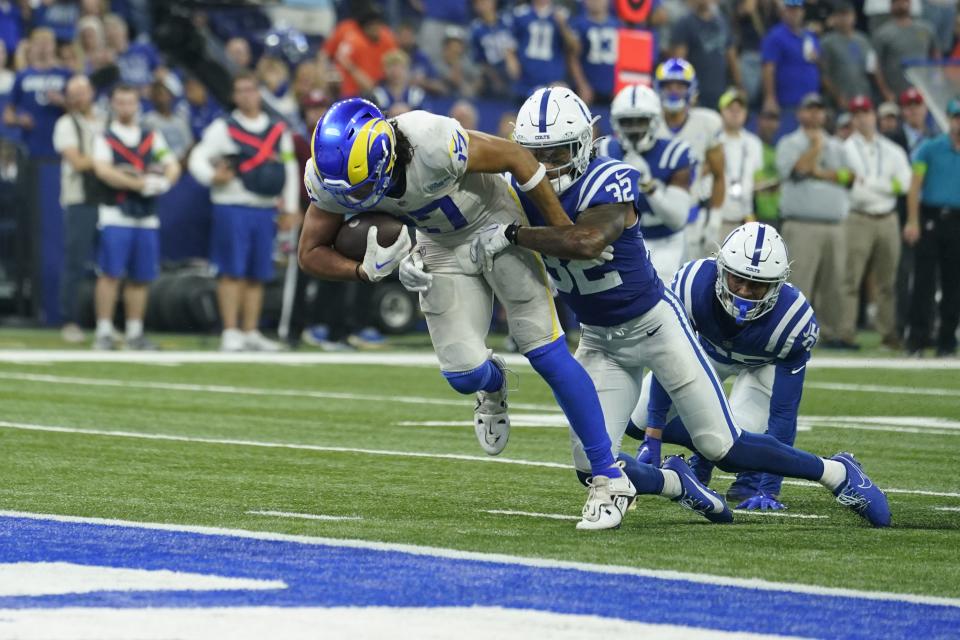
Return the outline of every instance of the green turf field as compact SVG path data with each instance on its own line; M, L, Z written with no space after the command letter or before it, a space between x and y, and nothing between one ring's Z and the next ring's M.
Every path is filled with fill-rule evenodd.
M548 465L500 463L483 455L471 429L472 401L452 392L434 368L419 366L224 364L155 365L87 363L0 363L0 451L0 509L7 510L214 526L393 542L871 590L960 597L960 370L811 369L800 416L815 417L802 423L797 445L826 456L845 449L856 453L875 482L889 489L894 527L877 531L837 504L825 490L805 483L787 483L781 496L791 515L822 516L804 519L740 514L732 526L715 526L661 498L642 497L619 531L585 533L574 530L575 521L488 513L491 509L577 516L586 496L571 470ZM564 465L570 461L567 430L554 426L515 426L503 459ZM546 386L526 367L518 369L520 388L511 395L513 421L551 423L558 411ZM31 346L41 339L53 346L52 334L0 332L0 348ZM358 520L322 521L255 515L250 510L362 517ZM722 474L713 487L724 491L730 479ZM414 456L404 454L466 455L462 458ZM859 384L883 389L857 390Z

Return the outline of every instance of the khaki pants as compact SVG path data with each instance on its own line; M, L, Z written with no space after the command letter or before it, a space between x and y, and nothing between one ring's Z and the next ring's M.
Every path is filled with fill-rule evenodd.
M874 215L851 212L845 223L846 227L847 255L843 297L843 314L839 337L846 342L854 342L856 337L856 324L859 306L859 296L863 279L868 270L873 273L877 288L877 309L876 328L885 340L895 340L897 335L895 323L896 294L895 283L901 245L898 221L895 212L882 215Z
M808 299L815 310L821 327L821 336L824 341L837 339L842 314L840 305L843 280L843 273L846 266L846 233L844 224L787 219L783 221L781 233L788 249L792 273L790 280Z

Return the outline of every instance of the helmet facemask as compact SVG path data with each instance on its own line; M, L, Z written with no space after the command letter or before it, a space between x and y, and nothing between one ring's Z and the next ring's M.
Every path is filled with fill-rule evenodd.
M593 135L591 126L587 128L575 139L551 145L533 146L523 145L531 151L537 160L547 166L546 176L550 180L555 192L559 195L565 191L585 172L590 161Z
M715 293L725 311L734 318L738 325L755 320L772 310L776 304L783 285L789 276L790 271L788 267L779 277L771 279L760 278L755 274L744 273L734 270L725 261L720 253L716 258L718 270L715 286ZM765 293L758 300L739 296L730 289L728 275L758 283L767 285Z
M612 118L612 125L617 137L626 150L639 155L653 147L655 140L656 129L658 125L657 115L649 114L641 115L628 115Z

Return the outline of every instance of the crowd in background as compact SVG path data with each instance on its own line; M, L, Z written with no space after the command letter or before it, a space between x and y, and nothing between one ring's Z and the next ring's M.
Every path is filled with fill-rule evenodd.
M608 106L615 91L618 28L649 32L653 43L649 70L666 57L685 57L696 68L699 106L720 111L740 105L744 116L723 114L728 132L744 127L756 132L749 150L726 150L742 174L749 165L752 195L745 209L725 212L725 224L751 218L781 224L793 255L795 279L827 315L825 345L856 348L856 328L866 322L881 331L884 345L897 350L906 332L912 352L926 346L932 330L917 316L913 242L900 243L901 229L908 224L909 163L878 161L895 153L873 143L868 113L877 115L876 128L909 157L938 132L920 94L906 79L903 62L960 57L960 21L952 0L700 0L653 0L639 4L609 0L502 2L495 0L390 0L378 3L296 0L265 8L238 9L263 15L263 28L254 32L225 12L194 12L195 25L214 37L223 66L231 75L249 74L271 123L284 121L301 167L307 156L312 126L334 100L353 95L367 96L389 116L457 99L448 113L469 128L478 127L476 100L496 97L517 105L537 86L565 82L593 106ZM69 340L81 337L70 290L95 237L89 221L96 218L82 192L91 164L68 159L65 148L87 157L109 114L111 90L118 85L135 89L140 102L139 127L160 133L168 150L188 170L191 151L218 118L231 118L230 105L219 104L190 69L170 66L152 43L147 0L0 0L0 100L4 154L14 142L33 159L64 157L62 202L67 212L64 240L69 248L62 309ZM303 336L330 348L342 348L349 336L356 346L380 342L361 312L354 323L330 336L328 314L316 308L308 325L323 324ZM307 200L302 192L298 212L287 201L273 211L282 230L295 228ZM936 260L920 242L920 270L936 284ZM898 184L883 197L863 186L866 177ZM955 273L939 275L951 314ZM935 285L923 282L921 310L932 309ZM813 166L799 181L793 174L799 157ZM956 350L956 341L942 340L935 345L945 355ZM513 108L504 111L499 134L508 133ZM952 194L935 204L952 211ZM837 182L838 172L861 181ZM276 228L258 229L273 241ZM883 229L871 228L885 214Z

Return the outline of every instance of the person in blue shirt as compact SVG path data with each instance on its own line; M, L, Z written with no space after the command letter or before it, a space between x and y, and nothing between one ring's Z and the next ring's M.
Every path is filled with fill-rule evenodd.
M444 85L437 77L437 73L434 64L420 46L418 39L418 34L416 26L408 22L401 22L396 31L396 41L399 48L406 52L410 59L410 70L412 83L424 89L430 94L438 94L444 92Z
M785 0L782 22L769 31L762 41L761 49L762 63L763 111L779 111L781 115L781 132L789 132L797 126L794 112L805 95L812 92L820 92L821 75L819 69L820 43L816 33L804 28L804 0Z
M108 46L114 51L121 82L145 91L154 80L156 70L161 66L160 55L151 43L139 42L130 43L128 26L121 16L110 14L104 18L105 34Z
M39 2L32 11L31 21L35 27L44 27L52 29L58 42L70 42L74 40L76 33L76 26L80 16L80 9L77 2L65 1Z
M213 98L209 96L206 86L195 77L187 75L184 80L184 89L185 105L194 141L202 138L203 131L224 112Z
M372 95L373 101L384 112L400 112L424 108L430 109L424 89L410 83L410 58L401 48L388 52L383 56L384 80L373 89Z
M610 13L610 4L608 0L585 0L583 12L571 20L570 27L579 38L580 50L580 68L583 72L580 78L574 78L578 93L587 104L595 103L608 104L613 97L615 77L614 73L618 55L618 37L621 21Z
M513 10L509 22L517 48L517 54L522 72L515 85L515 95L521 97L529 95L535 88L566 81L568 57L571 64L578 64L579 43L576 36L569 28L567 10L554 6L553 0L532 0L529 5L521 5Z
M870 481L853 455L845 452L825 459L787 445L770 435L744 431L735 421L719 380L691 326L682 302L661 283L646 255L638 225L638 214L650 209L645 197L637 192L637 170L620 162L583 153L583 146L591 147L594 122L584 105L562 111L551 96L566 89L542 89L532 95L518 113L513 137L543 164L573 225L545 227L535 207L524 206L532 226L498 223L485 228L473 248L489 269L500 252L514 245L540 252L562 299L575 311L583 327L576 356L595 384L612 444L616 451L639 398L644 368L649 368L654 374L653 388L662 387L670 397L683 423L684 444L728 472L754 471L817 481L833 493L840 504L850 508L877 527L889 526L891 518L885 494ZM662 465L678 475L656 474L653 465L626 463L625 469L639 495L683 491L682 503L719 522L731 520L728 509L715 493L693 484L693 473L683 460L673 456ZM758 234L737 249L751 255L751 264L774 258ZM730 301L743 320L761 302L737 293ZM576 467L581 467L574 440Z
M473 6L477 17L470 25L470 45L472 58L481 68L483 79L482 93L490 93L507 97L512 96L512 83L520 77L520 65L516 53L516 44L506 23L497 13L495 0L474 0Z
M12 56L22 36L23 30L23 21L21 11L19 4L16 0L0 0L0 40L3 40L10 55Z
M11 127L18 127L22 132L22 138L31 157L52 157L57 155L53 147L52 134L56 121L64 112L64 95L66 84L72 74L70 70L60 66L55 57L55 38L52 30L38 27L31 34L29 44L29 66L16 74L9 102L4 111L4 123Z
M688 262L677 273L670 287L697 333L699 343L720 380L736 377L728 400L733 417L741 428L757 433L766 433L791 447L796 439L797 419L807 362L820 333L816 318L803 293L787 282L790 272L786 245L773 227L752 221L733 230L723 243L716 257ZM652 374L645 377L639 401L626 434L645 440L640 452L644 461L655 462L659 455L659 440L684 443L683 427L675 411L668 414L672 401L660 388L651 392ZM784 509L778 498L783 477L775 474L741 473L727 493L728 500L741 502L738 509ZM693 457L690 464L702 482L709 483L713 465L701 456ZM758 246L759 252L749 253L742 248ZM638 425L647 426L645 437Z

